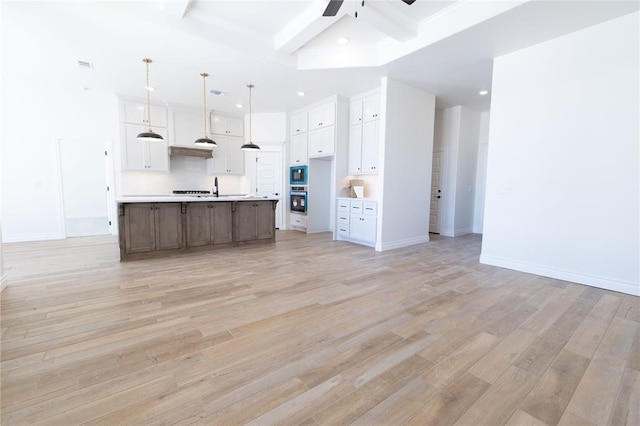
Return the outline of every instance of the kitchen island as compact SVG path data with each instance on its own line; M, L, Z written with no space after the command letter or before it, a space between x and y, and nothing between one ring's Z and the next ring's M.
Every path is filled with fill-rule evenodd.
M124 196L117 199L120 255L120 260L133 260L232 247L242 244L275 242L275 210L278 199L270 197L265 198L246 196L173 195L175 196Z

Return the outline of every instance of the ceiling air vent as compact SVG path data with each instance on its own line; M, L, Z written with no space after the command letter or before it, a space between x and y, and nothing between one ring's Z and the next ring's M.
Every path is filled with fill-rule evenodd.
M227 93L219 90L211 89L210 88L209 93L216 96L226 96Z
M84 69L91 70L93 67L92 63L87 61L78 60L77 63L78 67L82 69Z

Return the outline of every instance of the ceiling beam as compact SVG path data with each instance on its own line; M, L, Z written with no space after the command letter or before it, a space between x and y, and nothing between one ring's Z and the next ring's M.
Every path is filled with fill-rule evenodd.
M395 2L377 1L366 2L364 7L358 9L358 19L381 32L399 41L405 42L414 38L418 35L418 22L408 16L403 12L398 12L398 7L404 8L409 12L410 8L399 1Z
M290 55L302 47L311 40L340 19L346 12L343 11L347 8L342 7L335 17L324 17L322 15L327 5L327 0L315 0L303 13L298 16L282 29L274 38L274 47L276 51Z

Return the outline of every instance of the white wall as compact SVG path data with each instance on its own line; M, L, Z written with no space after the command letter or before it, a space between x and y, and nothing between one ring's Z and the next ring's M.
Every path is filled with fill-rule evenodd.
M60 176L57 147L57 139L97 141L109 144L117 139L117 102L115 96L60 88L49 88L27 80L7 79L2 75L2 127L1 131L2 147L2 171L1 214L3 226L3 238L5 242L64 238L62 203L60 189ZM3 54L3 67L8 63Z
M639 13L635 13L498 58L494 62L494 68L484 232L481 262L633 294L640 295L639 132Z
M476 180L476 187L474 209L473 232L483 234L484 209L486 185L487 162L488 152L489 126L490 112L484 112L480 114L480 123L479 138Z
M287 139L287 115L284 111L280 113L252 113L251 125L252 129L253 142L259 145L262 143L284 143ZM244 128L245 141L249 141L249 115L247 114L244 119Z
M381 251L421 243L428 241L430 185L432 162L435 104L435 96L424 91L391 79L383 78L381 89L381 103L383 110L380 126L381 144L382 191L378 214L378 233L379 239L376 243L376 250Z

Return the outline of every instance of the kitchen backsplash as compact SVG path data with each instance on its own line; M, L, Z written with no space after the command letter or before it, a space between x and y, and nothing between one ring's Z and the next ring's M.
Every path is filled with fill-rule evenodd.
M170 159L170 173L134 172L124 172L120 174L121 195L164 195L171 194L173 190L212 190L215 175L207 174L206 162L203 158L175 156ZM245 194L251 192L249 179L244 176L232 175L218 175L220 194Z

